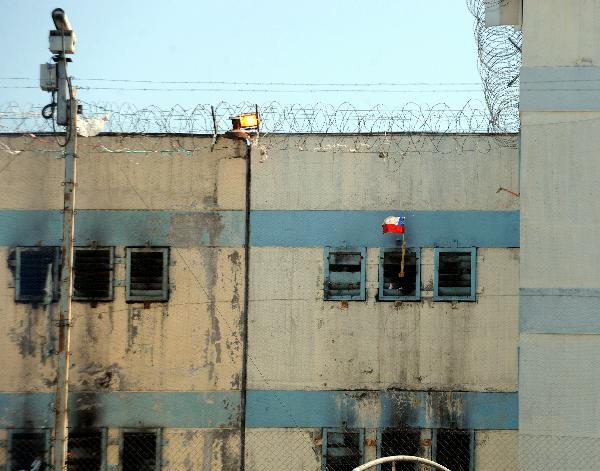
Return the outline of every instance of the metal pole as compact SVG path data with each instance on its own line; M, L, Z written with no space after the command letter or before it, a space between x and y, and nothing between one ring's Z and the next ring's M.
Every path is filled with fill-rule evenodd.
M72 299L72 274L73 260L76 175L77 119L77 103L73 89L69 86L70 101L68 107L69 120L67 126L67 142L65 148L65 169L64 192L63 221L63 233L61 257L60 304L58 327L58 341L57 352L58 358L55 409L54 444L54 471L66 471L67 446L68 442L68 410L70 355L71 357L70 342L72 319L71 307ZM66 73L66 61L63 54L64 68Z

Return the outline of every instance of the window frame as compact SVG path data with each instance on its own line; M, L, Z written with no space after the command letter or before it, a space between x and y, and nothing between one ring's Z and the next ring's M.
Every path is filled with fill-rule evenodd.
M434 250L434 280L433 301L451 301L476 302L477 275L477 247L463 248L441 247L436 247ZM439 295L439 256L440 252L461 253L470 253L471 273L471 278L470 295L466 296L459 296L453 295L449 296L445 295Z
M100 246L96 247L84 246L74 246L73 269L73 293L72 300L80 302L100 302L113 301L114 299L115 262L115 246ZM77 296L75 293L75 267L77 252L80 251L90 251L93 250L109 250L110 256L110 263L109 296L104 298L92 298Z
M60 267L61 263L61 251L60 247L54 246L20 246L15 248L15 301L21 303L38 304L46 302L45 297L39 298L33 296L21 294L21 255L23 252L34 251L39 251L43 249L54 249L55 253L54 258L54 264L52 272L53 280L53 290L51 302L57 302L60 296L60 281L61 271Z
M155 470L158 471L162 468L162 429L158 428L121 428L119 435L119 470L122 470L124 461L124 442L125 434L134 433L156 433L156 444L155 442L156 450L156 461Z
M379 273L379 284L378 300L383 301L421 301L421 247L406 247L406 249L414 253L416 257L416 266L415 295L411 296L399 295L384 295L384 257L386 252L401 252L402 248L386 248L382 247L380 249L378 275Z
M51 429L43 428L16 428L14 429L8 429L6 461L6 471L19 471L12 468L12 453L14 434L24 433L28 433L32 434L39 433L44 435L45 448L44 453L44 461L47 467L41 468L41 471L45 471L45 469L49 469L52 463L50 462L51 456Z
M132 303L139 302L145 303L152 302L166 302L169 300L170 292L169 267L170 259L170 251L169 247L126 247L126 269L125 292L126 302ZM131 290L131 270L132 266L131 259L131 254L135 252L146 252L163 253L163 259L162 288L160 296L146 295L132 295Z
M326 301L366 301L366 273L367 251L366 247L328 247L330 246L324 248L324 283L323 287L324 293L323 299ZM332 253L360 253L361 258L360 267L360 292L358 295L346 294L330 294L328 286L331 275L329 259L329 258Z
M328 444L327 435L332 432L337 433L353 433L358 432L359 436L359 465L364 463L364 452L365 430L362 428L323 428L322 433L322 450L321 471L327 471L327 454Z
M469 433L469 471L475 471L475 429L460 429L440 428L436 428L432 430L432 438L431 453L433 461L437 461L437 451L438 433L439 431L458 432L464 432L465 434Z

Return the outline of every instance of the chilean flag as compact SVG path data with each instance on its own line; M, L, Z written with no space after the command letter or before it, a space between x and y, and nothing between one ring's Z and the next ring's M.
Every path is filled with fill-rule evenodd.
M382 225L383 233L396 233L405 234L405 217L400 217L390 216L385 219Z

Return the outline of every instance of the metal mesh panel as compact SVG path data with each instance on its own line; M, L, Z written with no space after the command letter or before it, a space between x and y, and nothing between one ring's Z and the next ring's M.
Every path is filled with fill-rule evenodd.
M109 248L90 249L86 248L76 248L73 269L74 274L73 287L73 299L82 300L112 300L112 250Z
M101 471L103 462L103 441L101 431L69 431L68 442L67 466L69 471Z
M420 438L420 432L415 430L386 430L381 433L380 453L381 457L401 455L419 456ZM418 469L416 463L402 462L397 462L395 465L395 471L414 471ZM391 463L381 464L381 471L392 471L393 467Z
M471 433L467 431L457 430L438 430L436 444L436 461L454 471L470 471L471 453Z
M154 471L158 469L157 436L157 432L127 432L123 433L122 454L121 452L122 471Z
M29 470L38 471L42 471L46 469L47 463L47 444L45 432L13 432L11 438L10 458L9 461L11 471Z
M246 470L259 471L284 470L289 471L321 471L322 449L321 443L322 433L321 429L302 430L294 429L246 429L246 457L245 466Z

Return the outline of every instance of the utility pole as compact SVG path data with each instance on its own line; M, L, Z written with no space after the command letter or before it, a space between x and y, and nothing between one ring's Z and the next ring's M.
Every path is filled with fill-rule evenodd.
M70 343L72 316L71 310L73 282L74 221L75 209L77 128L78 106L74 88L67 74L67 64L71 60L66 56L75 52L75 35L63 9L54 9L52 15L56 30L50 31L50 51L55 54L53 58L54 64L45 64L41 66L41 88L52 92L52 103L44 108L42 113L45 118L54 120L54 112L56 108L56 124L66 126L66 141L60 145L64 148L65 174L64 183L63 230L61 254L60 303L58 324L57 367L57 378L55 402L55 419L53 435L54 457L54 471L65 471L68 445L68 399L69 395ZM50 114L45 110L50 109Z

